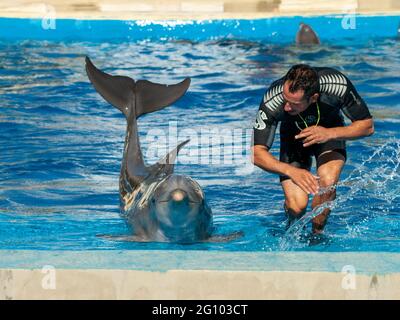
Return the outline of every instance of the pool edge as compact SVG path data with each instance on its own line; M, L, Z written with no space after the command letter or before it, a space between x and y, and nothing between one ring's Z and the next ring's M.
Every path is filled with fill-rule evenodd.
M363 275L345 275L333 272L284 272L280 271L270 272L223 271L205 270L171 270L165 273L144 271L123 270L5 270L0 270L0 299L12 300L27 299L110 299L114 300L139 299L197 300L212 299L303 299L307 300L316 299L320 300L331 299L400 299L400 274L376 275L371 276Z
M225 251L183 250L93 250L71 251L23 250L0 250L0 268L7 269L40 269L46 265L50 265L57 269L111 269L165 272L172 270L198 270L233 271L258 271L263 272L267 271L310 272L341 272L345 266L354 266L355 272L366 275L400 273L400 253L376 252L317 252L313 251L275 252Z
M185 21L234 20L247 20L270 19L279 18L302 17L312 18L312 17L335 16L347 16L351 14L355 16L400 16L400 9L394 10L360 10L351 12L340 10L334 10L311 12L302 11L284 12L243 13L202 13L198 14L194 13L186 14L156 14L130 13L117 14L91 13L89 14L57 12L56 20L100 20L131 21L168 21L172 20ZM0 18L11 19L48 19L47 15L42 13L29 13L19 12L17 13L0 11Z

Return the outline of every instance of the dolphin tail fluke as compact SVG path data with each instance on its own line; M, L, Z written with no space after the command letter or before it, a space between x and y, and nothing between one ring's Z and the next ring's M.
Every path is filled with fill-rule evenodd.
M171 85L156 84L146 80L141 80L137 81L125 76L112 76L96 68L89 58L86 56L86 71L89 79L95 88L104 99L124 113L127 119L128 119L131 112L130 108L135 105L136 111L136 118L141 115L159 110L171 104L180 98L187 90L190 84L190 77L177 84ZM135 103L129 103L135 99Z
M145 80L141 80L137 81L136 86L136 116L138 117L144 114L153 112L161 109L173 103L183 96L189 87L190 83L190 78L187 78L181 82L177 84L171 85L164 85L155 83Z
M128 77L124 76L113 76L106 73L96 68L89 58L90 57L86 57L86 71L89 79L95 88L98 93L108 102L124 113L124 114L128 119L130 110L128 108L129 102L134 98L135 82L134 80Z

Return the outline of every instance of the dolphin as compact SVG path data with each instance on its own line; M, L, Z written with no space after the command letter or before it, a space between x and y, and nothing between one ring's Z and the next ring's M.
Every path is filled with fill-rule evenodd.
M213 226L212 212L206 201L204 193L198 183L188 176L174 174L174 165L176 157L179 151L189 140L184 141L154 165L148 166L144 162L140 146L137 122L137 118L145 114L160 110L178 100L188 90L190 83L190 78L186 78L182 82L172 85L164 85L144 80L136 81L126 76L112 76L96 68L90 59L86 56L86 71L89 79L99 94L108 102L118 109L126 116L127 126L124 150L119 181L120 205L121 213L127 220L133 231L133 236L105 236L114 240L188 243L206 241L222 242L236 238L241 233L236 233L226 236L212 236Z
M297 31L296 38L296 44L299 45L316 45L320 44L320 41L317 35L314 31L309 25L302 23L300 23L298 33Z

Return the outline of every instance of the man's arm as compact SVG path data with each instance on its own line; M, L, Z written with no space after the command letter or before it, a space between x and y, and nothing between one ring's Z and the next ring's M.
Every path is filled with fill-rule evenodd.
M272 173L283 175L290 177L292 181L296 184L308 194L316 194L319 189L319 185L317 181L318 177L311 174L308 170L300 169L278 160L269 152L267 147L263 145L254 145L251 150L252 150L252 160L254 164L262 169Z
M283 175L288 175L290 170L291 166L278 160L269 152L267 147L263 145L255 145L251 148L252 154L252 160L253 164L269 172L278 174Z
M302 130L300 134L294 137L297 139L303 139L303 146L307 147L314 144L320 143L324 143L330 140L352 140L372 135L374 132L374 126L372 117L367 106L356 90L352 83L348 78L341 74L342 77L346 79L347 89L343 99L341 108L343 112L352 122L350 125L342 127L326 128L319 126L313 126Z
M352 140L372 135L374 132L374 126L373 119L372 118L368 119L360 120L353 121L350 125L343 127L338 127L327 129L331 131L330 132L331 140Z
M326 128L319 126L312 126L305 129L301 131L301 133L295 136L295 139L303 139L303 146L307 147L311 145L320 143L324 143L331 140L353 140L364 137L372 135L374 132L373 118L368 119L360 120L353 121L350 125L342 127Z

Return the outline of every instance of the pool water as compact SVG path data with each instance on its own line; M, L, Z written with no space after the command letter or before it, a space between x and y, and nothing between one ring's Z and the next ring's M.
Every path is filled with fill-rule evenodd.
M370 40L346 39L342 41L324 41L321 46L304 49L298 48L291 43L272 43L261 39L248 41L231 38L227 39L179 40L174 39L105 41L49 40L0 40L0 249L81 250L194 249L236 251L270 251L293 250L322 251L400 251L400 141L400 41L393 37L378 37ZM337 199L323 237L311 238L309 223L305 223L306 230L285 233L286 220L283 211L283 197L278 177L253 167L247 161L222 161L215 163L177 161L176 173L189 175L198 181L203 188L214 215L215 233L220 235L242 230L244 236L228 243L202 243L187 245L160 243L140 243L111 240L98 235L129 235L130 229L119 213L118 181L126 126L125 120L120 112L103 101L88 81L84 68L84 56L89 55L98 67L109 73L171 84L191 76L191 85L184 97L166 109L140 118L139 123L143 152L148 163L154 163L162 154L153 153L155 144L146 139L149 130L159 129L168 132L169 125L176 123L180 142L185 139L184 128L197 132L212 128L220 134L237 130L241 135L232 152L234 159L244 159L250 142L249 135L264 91L271 82L285 74L290 66L299 62L337 68L350 78L368 105L375 121L375 134L368 138L348 142L348 160L341 177ZM276 156L280 150L277 136L272 151ZM200 152L210 147L202 144Z

